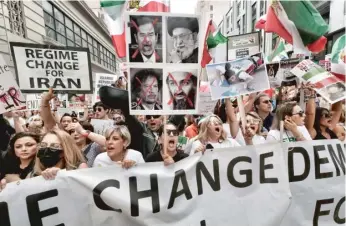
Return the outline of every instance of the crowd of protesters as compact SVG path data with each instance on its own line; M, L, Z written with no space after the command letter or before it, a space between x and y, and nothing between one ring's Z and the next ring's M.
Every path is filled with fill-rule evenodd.
M285 100L280 99L280 95L266 92L254 93L244 97L241 105L235 100L227 99L221 100L216 104L214 112L207 115L174 115L170 116L150 115L129 115L128 106L118 109L111 109L117 107L116 100L109 103L96 102L93 107L93 115L86 106L83 117L73 114L59 115L56 109L51 109L49 102L55 97L52 89L43 94L40 111L11 111L0 115L0 175L1 185L0 189L4 189L7 183L18 181L37 176L42 176L46 179L54 179L59 170L77 170L82 168L101 167L117 165L127 168L148 162L162 162L166 165L173 164L198 152L204 153L216 148L225 148L230 151L235 147L250 145L259 145L270 142L290 142L326 139L338 139L345 143L345 106L343 101L328 106L321 106L321 98L313 91L313 87L308 84L299 88L306 93L304 104L299 99ZM93 118L104 120L114 120L114 126L108 130L105 136L95 133L89 119ZM239 107L244 107L245 117L241 117Z

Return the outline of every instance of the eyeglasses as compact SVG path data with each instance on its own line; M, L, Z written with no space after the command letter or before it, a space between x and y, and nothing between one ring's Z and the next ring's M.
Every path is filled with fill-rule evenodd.
M38 147L41 148L46 148L48 147L56 149L63 149L61 144L57 143L51 143L49 144L45 142L42 142L38 144Z
M261 103L267 104L272 103L272 100L266 100Z
M183 34L177 35L172 37L173 41L176 42L177 42L177 41L179 37L179 40L187 41L192 33L185 33Z
M96 108L96 111L100 112L104 109L101 108Z
M199 118L201 116L199 115L193 115L194 118Z
M246 120L247 124L259 124L260 122L260 120L258 119L247 120L249 119Z
M146 115L146 119L149 120L153 118L156 119L162 117L159 115Z
M330 112L325 112L321 114L322 117L327 118L331 118L332 116Z
M167 129L166 132L167 135L169 136L173 135L174 136L178 136L179 135L179 131L177 130L171 130Z
M305 116L304 115L304 111L300 111L296 113L291 114L294 115L299 115L301 117Z
M50 154L51 156L52 152L54 153L58 152L56 153L62 153L63 151L63 149L57 148L51 148L49 151L45 148L40 148L37 153L37 157L40 158L44 157L45 155L46 157L46 153L47 151L49 156Z

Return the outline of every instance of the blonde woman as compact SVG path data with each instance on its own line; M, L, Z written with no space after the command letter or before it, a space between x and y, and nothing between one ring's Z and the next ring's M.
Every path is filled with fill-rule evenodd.
M39 145L39 149L37 155L34 168L33 176L37 176L42 175L46 179L54 179L58 171L61 169L71 170L83 168L88 168L84 157L82 153L78 148L70 135L64 131L58 129L54 129L44 135Z
M93 167L97 167L108 166L113 165L118 163L122 165L123 168L129 168L139 163L144 163L143 157L141 153L137 151L132 149L127 149L131 142L131 136L129 131L127 127L123 125L116 126L110 131L106 137L106 152L99 154L96 158L93 164Z
M79 150L74 141L69 134L64 131L56 129L52 130L44 135L41 141L38 145L38 149L35 160L34 169L26 178L38 176L43 176L46 180L55 179L58 171L62 169L71 170L84 168L88 168L81 151ZM0 191L5 188L8 181L4 178L0 183Z
M204 152L206 149L223 148L235 147L240 146L237 141L231 138L227 138L227 135L223 128L222 121L218 116L214 115L209 115L202 119L201 120L200 128L199 133L195 140L192 144L192 149L191 147L190 156L197 152Z

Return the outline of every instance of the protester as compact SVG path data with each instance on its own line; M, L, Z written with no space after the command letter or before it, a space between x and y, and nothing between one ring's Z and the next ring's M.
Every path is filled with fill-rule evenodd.
M183 152L184 151L178 149L178 137L179 133L178 129L173 123L169 122L167 122L164 129L164 125L162 125L158 131L159 138L160 150L152 153L148 155L145 161L148 162L159 162L164 161L164 165L169 165L175 162L177 162L189 156Z
M87 122L83 122L82 124L76 123L71 123L69 127L67 129L69 134L71 135L80 151L82 152L85 157L86 158L88 167L92 167L94 161L98 154L102 153L102 146L93 141L89 138L90 134L94 132L94 128L91 124Z
M23 132L19 132L14 136L12 138L9 145L9 150L4 158L3 167L3 171L0 175L0 180L5 178L7 183L11 182L27 178L27 177L33 170L35 157L38 149L39 137L37 134Z
M282 142L291 142L308 140L312 140L309 133L305 127L305 115L304 111L300 107L300 106L294 103L285 103L277 109L273 124L267 136L266 141L280 141L280 125L283 121Z
M98 102L94 104L93 109L95 113L95 117L98 119L107 120L109 120L108 114L110 110L110 108L105 105L101 102Z
M200 115L193 115L193 123L190 125L185 129L185 133L186 137L190 139L198 135L198 131L197 127L199 118L200 120Z
M135 150L128 148L131 142L131 136L129 131L126 126L117 126L107 135L106 140L106 152L99 154L96 158L93 164L93 167L97 167L108 166L118 164L125 168L129 168L136 165L138 163L144 163L143 157L141 153Z
M197 152L203 152L207 149L222 148L228 148L240 146L235 140L231 138L227 138L227 135L222 126L222 121L218 116L214 115L209 115L202 119L201 120L201 124L198 136L196 137L196 141L193 142L191 150L189 155L192 155Z

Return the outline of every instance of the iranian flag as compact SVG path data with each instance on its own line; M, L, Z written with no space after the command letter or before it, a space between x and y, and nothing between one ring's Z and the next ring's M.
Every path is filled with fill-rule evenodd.
M168 12L170 11L169 4L169 0L140 0L138 12Z
M324 20L316 9L309 0L292 1L288 0L274 0L268 9L266 16L261 17L254 28L263 29L267 32L273 32L277 34L293 46L295 53L300 54L308 54L309 51L317 53L324 50L327 39L323 36L328 30L328 24L326 24Z
M103 0L101 2L100 1L101 7L104 11L104 19L110 33L111 39L112 37L112 42L116 52L119 58L122 58L126 56L126 50L125 31L124 16L124 12L126 9L126 1L124 0L118 0L114 1L110 0Z
M337 77L343 81L345 81L346 69L346 35L343 35L337 39L333 46L331 54L331 72Z
M289 59L288 55L287 55L285 47L285 43L284 40L280 39L274 50L268 57L268 61L271 62L275 62L280 61L284 59Z
M212 56L211 55L219 44L222 44L227 42L228 40L228 38L223 35L222 34L220 30L216 30L216 26L217 27L213 21L211 19L208 24L206 32L204 45L201 63L202 68L205 68L206 64L207 64L212 60Z

